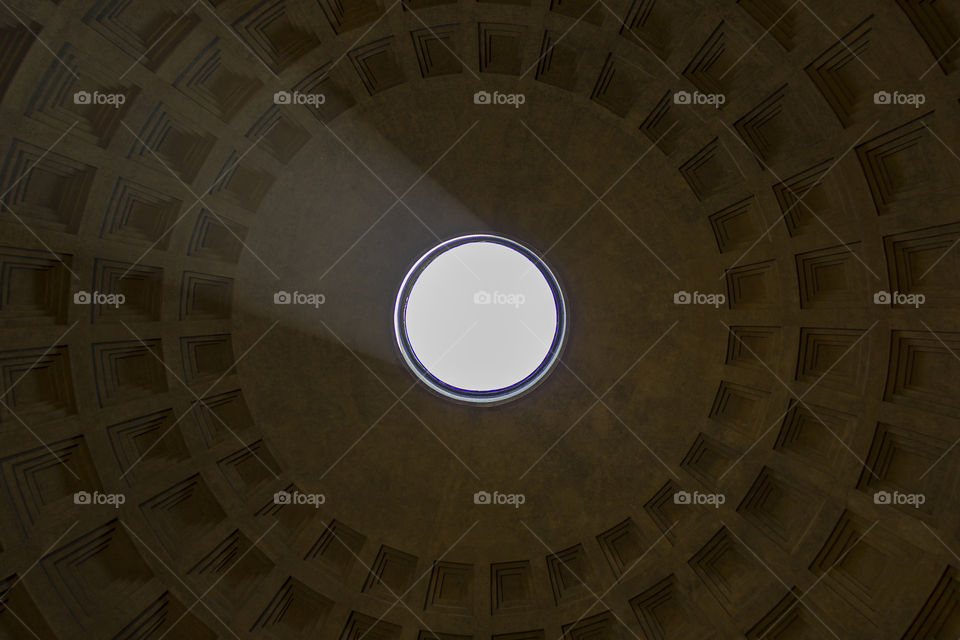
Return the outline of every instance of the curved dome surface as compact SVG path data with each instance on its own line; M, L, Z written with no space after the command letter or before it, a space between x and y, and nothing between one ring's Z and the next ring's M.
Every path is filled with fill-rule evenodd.
M327 638L345 640L602 640L696 638L955 638L960 636L958 474L960 423L960 89L960 8L947 2L610 0L86 0L19 2L0 8L0 200L0 638ZM503 235L533 249L555 272L566 302L566 344L550 376L513 402L481 408L442 399L409 371L397 349L393 320L397 291L414 261L444 240L472 234Z

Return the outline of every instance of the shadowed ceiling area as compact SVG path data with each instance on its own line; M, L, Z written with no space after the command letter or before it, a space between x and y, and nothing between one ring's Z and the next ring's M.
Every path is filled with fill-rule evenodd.
M943 0L171 0L3 0L0 16L0 638L153 640L188 638L382 640L960 639L960 452L960 4ZM416 259L444 240L471 234L499 234L532 249L557 277L567 304L567 336L557 367L528 394L495 407L460 404L431 391L407 368L397 346L392 317L399 286Z

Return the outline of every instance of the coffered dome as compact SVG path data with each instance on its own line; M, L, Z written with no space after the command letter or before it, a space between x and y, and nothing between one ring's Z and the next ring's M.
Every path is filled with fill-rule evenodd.
M317 638L347 640L589 640L737 638L960 638L958 452L960 433L960 45L960 6L946 1L707 0L10 0L0 11L0 235L0 638ZM537 359L548 376L488 404L440 394L397 340L404 279L419 258L447 240L480 234L516 241L559 303ZM479 305L522 305L532 294L491 281L463 289ZM437 332L433 363L458 347L469 326Z

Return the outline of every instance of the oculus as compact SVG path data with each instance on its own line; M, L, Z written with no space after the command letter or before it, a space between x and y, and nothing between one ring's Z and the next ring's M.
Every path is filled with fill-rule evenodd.
M527 247L507 238L491 235L466 235L447 240L429 250L414 263L402 281L395 304L394 325L396 340L404 362L429 389L445 397L466 403L493 405L515 399L530 391L549 374L556 365L566 337L566 306L558 281L543 260Z

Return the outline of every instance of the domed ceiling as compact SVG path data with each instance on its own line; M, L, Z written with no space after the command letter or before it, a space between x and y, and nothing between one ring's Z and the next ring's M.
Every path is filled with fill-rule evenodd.
M0 638L315 638L349 640L641 640L721 638L960 638L958 443L960 436L960 5L942 0L721 0L6 0L0 10L0 200ZM502 235L535 250L559 279L569 310L561 362L535 391L497 407L459 405L428 390L404 364L393 333L394 302L403 277L420 256L447 238L480 233Z

